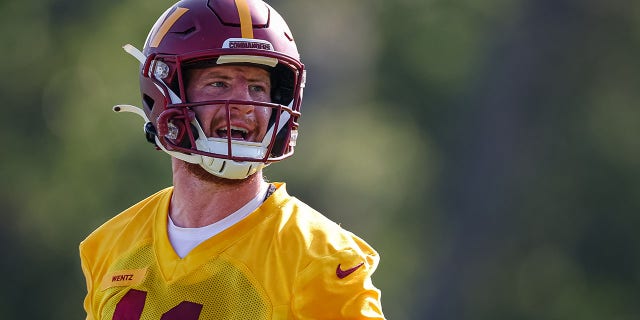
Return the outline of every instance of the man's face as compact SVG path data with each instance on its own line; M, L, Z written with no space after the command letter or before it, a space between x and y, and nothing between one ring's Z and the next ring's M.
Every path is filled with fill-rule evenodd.
M259 67L235 65L222 65L210 67L188 70L186 93L188 102L199 102L211 100L242 100L266 102L271 102L270 94L271 90L270 76L269 72ZM262 141L266 133L271 112L271 108L258 106L230 104L231 133L227 132L227 112L225 106L215 105L204 105L193 108L206 135L215 138L226 138L230 135L233 140L239 140L255 142Z

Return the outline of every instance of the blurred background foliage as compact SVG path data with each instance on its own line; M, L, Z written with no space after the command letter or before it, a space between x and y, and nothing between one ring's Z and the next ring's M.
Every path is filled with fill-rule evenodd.
M297 156L266 169L268 179L288 182L290 192L369 241L383 256L373 282L382 289L385 314L391 319L639 319L640 237L636 229L640 222L640 110L640 2L619 0L480 0L360 0L344 1L274 0L269 2L288 20L309 71ZM5 111L0 123L3 142L0 194L3 217L0 233L3 254L0 316L4 319L83 319L82 302L85 290L76 246L92 230L108 218L151 193L170 184L169 158L143 141L142 122L134 116L113 114L110 106L120 103L139 104L137 62L120 49L126 42L141 47L151 25L172 1L115 0L110 2L58 0L19 1L0 1L0 66L0 93Z

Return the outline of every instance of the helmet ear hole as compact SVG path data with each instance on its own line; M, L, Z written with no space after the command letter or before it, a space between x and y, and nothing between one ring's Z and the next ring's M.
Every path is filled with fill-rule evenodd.
M154 104L154 100L149 95L145 94L143 94L142 101L144 106L149 110L153 110Z

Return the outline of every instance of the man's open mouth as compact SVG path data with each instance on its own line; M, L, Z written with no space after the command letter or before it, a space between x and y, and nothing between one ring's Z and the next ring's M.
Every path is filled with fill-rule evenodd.
M231 126L231 131L230 135L231 139L236 140L247 140L248 132L249 131L241 127ZM228 132L227 131L227 127L224 127L217 130L216 131L217 136L221 138L228 138L229 136Z

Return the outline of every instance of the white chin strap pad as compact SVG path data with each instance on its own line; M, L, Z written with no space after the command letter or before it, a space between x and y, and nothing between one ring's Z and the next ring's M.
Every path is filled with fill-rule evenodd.
M198 156L200 165L208 172L216 176L229 179L243 179L255 173L268 165L267 163L246 161L242 162L205 156ZM234 156L261 159L265 157L275 127L273 124L266 134L262 142L231 141L231 151ZM207 138L199 123L195 119L192 123L198 133L198 139L196 139L197 150L213 153L228 155L228 140L221 138ZM284 111L281 116L277 130L279 132L290 119L290 114Z
M206 171L216 176L228 179L243 179L255 173L268 165L264 163L254 162L239 162L230 160L213 158L205 156L201 156L202 160L200 164Z
M243 179L253 174L267 165L261 162L240 162L226 159L222 159L205 156L199 156L200 160L199 164L208 172L216 176L229 179ZM221 138L207 138L198 122L195 119L192 123L198 132L199 137L196 141L196 146L198 150L218 154L228 155L228 140ZM267 148L256 142L232 141L231 146L231 151L234 156L245 157L257 159L264 158Z

